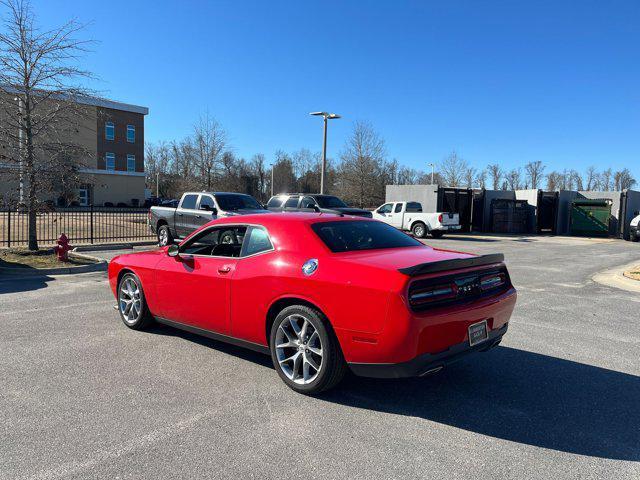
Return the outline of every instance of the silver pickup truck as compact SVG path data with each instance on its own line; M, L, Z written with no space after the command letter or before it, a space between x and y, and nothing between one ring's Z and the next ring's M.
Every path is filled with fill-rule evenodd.
M183 194L177 208L153 206L149 212L148 222L151 230L157 237L159 246L166 246L178 239L184 238L196 229L214 219L222 217L270 212L253 197L246 194L223 192L187 192Z

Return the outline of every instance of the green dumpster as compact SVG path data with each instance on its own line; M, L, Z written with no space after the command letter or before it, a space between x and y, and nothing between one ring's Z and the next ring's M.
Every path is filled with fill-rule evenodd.
M578 236L608 236L610 222L612 201L609 199L581 199L573 201L571 206L570 227L571 235Z

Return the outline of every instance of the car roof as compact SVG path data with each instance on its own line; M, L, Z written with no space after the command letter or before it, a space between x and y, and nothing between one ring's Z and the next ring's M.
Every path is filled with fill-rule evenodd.
M235 195L250 196L249 194L243 193L234 192L218 191L214 192L210 191L188 191L190 192L185 192L184 195L190 194L191 195L195 194L197 195L202 194L217 195L224 194Z
M376 221L369 218L357 216L343 215L328 213L302 212L273 212L266 214L255 214L227 217L211 221L211 224L223 224L227 223L234 224L255 224L267 226L273 225L293 223L307 223L307 224L332 221Z
M338 197L335 195L326 194L310 193L297 193L293 192L295 193L281 193L273 195L271 198L290 196L299 196L320 197Z

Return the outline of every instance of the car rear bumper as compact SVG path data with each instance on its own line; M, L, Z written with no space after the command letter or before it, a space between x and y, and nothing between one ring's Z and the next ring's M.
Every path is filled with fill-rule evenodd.
M508 323L497 329L488 331L488 339L477 345L471 347L467 341L453 345L443 352L422 354L408 361L400 363L348 363L349 367L353 373L359 376L377 378L401 378L423 376L440 370L446 366L459 360L471 353L485 351L499 344L508 327Z
M442 225L436 229L434 230L443 231L451 231L460 230L462 226L458 225Z

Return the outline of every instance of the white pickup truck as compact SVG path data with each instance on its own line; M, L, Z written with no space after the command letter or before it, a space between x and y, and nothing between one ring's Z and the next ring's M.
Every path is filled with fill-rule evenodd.
M459 217L458 213L446 213L442 212L430 213L423 213L421 204L417 202L393 202L386 203L373 211L373 218L380 220L402 230L409 231L416 237L423 238L428 233L435 238L439 238L446 232L460 230Z
M631 221L630 224L630 240L635 242L640 241L640 213L635 211L636 215Z

